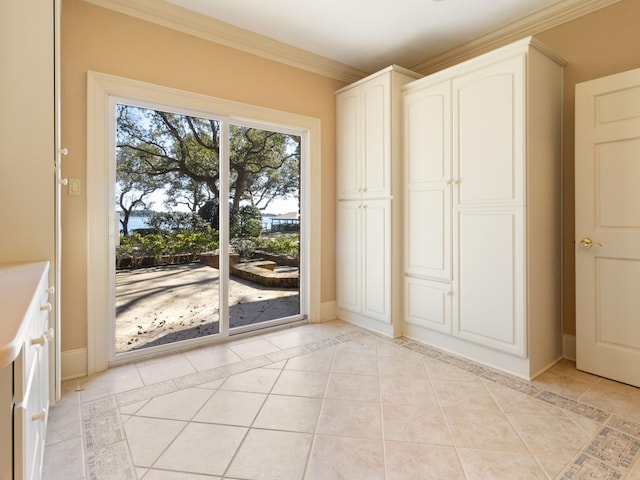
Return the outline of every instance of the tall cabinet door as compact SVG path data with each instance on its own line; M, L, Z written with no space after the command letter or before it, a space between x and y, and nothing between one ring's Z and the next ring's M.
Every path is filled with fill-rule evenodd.
M390 75L384 75L362 86L363 117L362 124L363 159L367 159L362 164L362 179L361 190L364 196L377 198L389 196L391 192L391 126Z
M413 275L443 281L451 281L451 126L451 83L447 81L423 90L405 95L404 101L406 206L405 211L405 274Z
M360 201L342 200L337 202L337 228L341 233L340 240L337 244L336 260L338 265L336 282L337 292L337 301L340 308L358 313L361 309L361 290L362 286L361 277L361 217L362 205Z
M388 323L390 319L390 275L391 211L390 206L391 200L374 200L363 202L361 209L362 221L362 247L363 269L362 273L363 289L363 313L367 316Z
M524 286L524 265L523 210L516 208L488 208L460 209L456 212L455 231L456 239L454 261L455 268L454 335L478 343L519 356L525 356Z
M353 198L359 198L361 181L360 166L361 161L359 127L361 114L360 110L359 89L355 88L336 97L337 121L336 137L337 147L337 157L341 159L337 164L336 186L337 190L337 197L342 199Z
M501 204L506 205L522 205L524 197L524 110L525 54L520 54L511 58L489 65L453 79L454 169L454 179L457 186L454 204L463 207Z

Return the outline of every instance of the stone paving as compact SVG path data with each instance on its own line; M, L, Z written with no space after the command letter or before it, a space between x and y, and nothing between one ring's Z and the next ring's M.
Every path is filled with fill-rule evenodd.
M197 263L130 270L119 270L116 274L116 347L117 353L218 333L219 329L219 270ZM298 289L285 289L269 288L232 276L229 282L229 315L231 328L295 315L300 312Z

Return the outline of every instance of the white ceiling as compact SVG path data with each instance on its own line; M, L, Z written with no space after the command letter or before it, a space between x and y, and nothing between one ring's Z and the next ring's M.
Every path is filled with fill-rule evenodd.
M166 0L178 6L339 62L366 72L372 72L391 64L397 64L408 68L520 19L565 0L267 0Z

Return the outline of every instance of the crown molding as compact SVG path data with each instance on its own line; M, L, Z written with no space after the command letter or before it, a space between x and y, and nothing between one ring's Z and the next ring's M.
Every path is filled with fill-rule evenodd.
M531 36L614 4L622 0L565 0L558 3L537 11L521 20L514 22L452 49L432 58L413 66L411 70L424 75L433 73L504 45L525 37Z
M89 3L179 31L290 66L338 80L351 83L366 77L369 73L299 48L295 47L183 8L163 0L83 0ZM620 0L564 0L556 4L538 11L520 20L507 25L418 64L410 69L425 76L516 40L536 34L619 2Z
M83 0L89 3L185 33L287 65L349 83L359 80L368 74L368 73L333 60L252 32L186 9L162 0Z

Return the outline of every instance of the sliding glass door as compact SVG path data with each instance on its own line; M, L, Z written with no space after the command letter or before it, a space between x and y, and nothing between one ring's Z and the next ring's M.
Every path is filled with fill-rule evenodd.
M301 166L304 136L295 130L199 115L129 102L117 102L115 106L113 235L114 291L113 339L115 359L122 359L161 349L182 348L231 335L303 319L301 287L301 228L304 213L301 207Z

